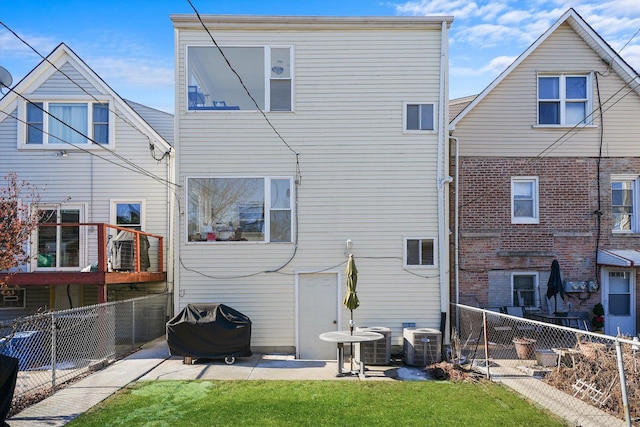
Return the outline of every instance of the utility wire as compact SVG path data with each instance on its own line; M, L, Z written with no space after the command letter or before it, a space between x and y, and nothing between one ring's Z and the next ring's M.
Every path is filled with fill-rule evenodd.
M11 88L7 88L12 92L29 104L34 106L47 115L70 129L74 132L93 143L93 146L98 146L129 165L129 168L109 160L90 151L82 147L65 140L63 140L56 136L55 137L64 143L82 151L88 154L93 155L103 160L108 161L113 164L148 177L166 185L166 184L175 185L175 184L165 179L161 178L139 166L134 163L97 142L74 127L65 122L54 115L51 114L38 104L33 102L18 92ZM32 126L31 124L8 113L1 111L6 115L15 119L23 123L28 126ZM50 133L42 131L44 133L51 135Z
M532 158L522 159L526 162L522 166L529 166L550 154L553 151L566 142L579 132L586 128L582 125L577 123L543 150L539 154ZM631 93L640 87L640 83L639 83L632 87L618 99L607 107L606 109L602 109L602 106L608 103L628 85L624 85L603 103L599 105L598 110L599 114L595 116L596 110L591 111L585 118L590 117L596 119L602 116L607 111ZM466 207L484 198L486 193L502 188L506 181L506 180L497 183L486 190L480 195L462 204L461 207Z
M296 155L296 159L298 159L299 153L292 148L272 123L251 93L240 76L231 63L205 24L196 8L190 0L186 0L192 8L203 28L207 33L217 49L227 64L229 68L234 74L243 88L265 120L274 132L282 142L290 151Z
M39 52L25 40L3 22L0 20L0 24L17 38L43 60L47 62L49 65L68 79L72 83L95 101L101 105L109 104L110 103L98 99L95 95L91 93L61 69L51 62L48 57L46 57ZM147 138L152 153L151 155L154 160L159 161L170 154L166 151L158 160L153 153L155 146L150 137L126 118L122 116L114 109L108 108L109 111L142 135ZM137 168L143 169L127 160L113 151L102 145L98 144L101 148L107 151L111 154L132 165ZM20 95L24 99L28 102L30 101ZM68 126L65 122L64 125ZM13 92L17 94L14 90Z

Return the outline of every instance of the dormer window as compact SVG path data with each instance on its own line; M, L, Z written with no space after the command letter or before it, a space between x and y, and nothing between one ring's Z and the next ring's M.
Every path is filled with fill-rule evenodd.
M58 101L50 100L37 100L23 103L21 115L24 119L20 127L21 135L19 139L21 148L43 148L68 149L74 146L80 146L85 148L94 144L109 145L112 140L110 123L112 122L108 101L100 102L94 101L90 102L71 100Z

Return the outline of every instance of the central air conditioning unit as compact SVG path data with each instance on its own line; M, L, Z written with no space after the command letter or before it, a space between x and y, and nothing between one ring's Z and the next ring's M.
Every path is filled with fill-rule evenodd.
M360 346L363 346L364 354L364 359L365 365L389 365L391 357L391 329L384 327L356 327L355 331L364 332L374 332L382 334L384 338L374 341L360 343L356 343L354 349L356 362L360 364Z
M403 328L403 335L404 364L414 366L425 366L440 362L442 335L440 331L436 329L426 328Z

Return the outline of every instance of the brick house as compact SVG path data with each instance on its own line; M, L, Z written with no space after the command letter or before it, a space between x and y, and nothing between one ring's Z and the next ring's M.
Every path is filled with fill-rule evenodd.
M617 331L633 335L638 332L638 272L636 265L640 260L640 221L637 216L640 186L640 154L638 120L640 113L640 77L573 9L570 9L450 122L451 166L456 176L452 194L452 227L454 231L452 265L452 301L474 302L481 306L523 306L531 310L556 311L553 301L545 298L552 260L558 260L566 292L565 302L558 298L558 309L590 313L595 303L602 302L605 307L605 333L616 335Z

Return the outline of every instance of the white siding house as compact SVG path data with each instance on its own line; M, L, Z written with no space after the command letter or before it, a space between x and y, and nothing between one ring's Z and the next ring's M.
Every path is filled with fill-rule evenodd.
M173 178L173 115L123 100L84 62L66 45L60 44L37 66L10 90L5 87L0 106L0 177L12 173L37 188L40 198L37 208L48 213L44 220L56 223L107 223L128 226L164 237L164 265L157 265L159 257L153 257L151 268L162 273L173 266L170 255ZM96 226L69 228L41 228L33 237L29 250L31 257L29 263L20 267L20 272L49 274L78 272L97 261ZM39 309L67 308L96 302L97 287L80 285L32 286L27 285L19 303L0 304L0 318L12 318L33 313ZM140 284L108 287L109 299L120 299L166 288L167 283ZM73 240L64 234L72 229Z
M382 18L227 16L203 16L206 29L194 15L172 15L176 41L176 119L177 179L182 191L177 233L175 312L190 303L225 303L250 317L253 323L252 347L263 350L294 351L301 358L332 358L336 348L317 339L320 332L349 328L349 313L341 302L345 292L344 272L348 254L353 253L359 272L358 291L361 306L354 311L355 327L380 326L391 328L393 344L401 344L403 324L442 329L448 306L447 152L448 92L448 31L452 17Z

